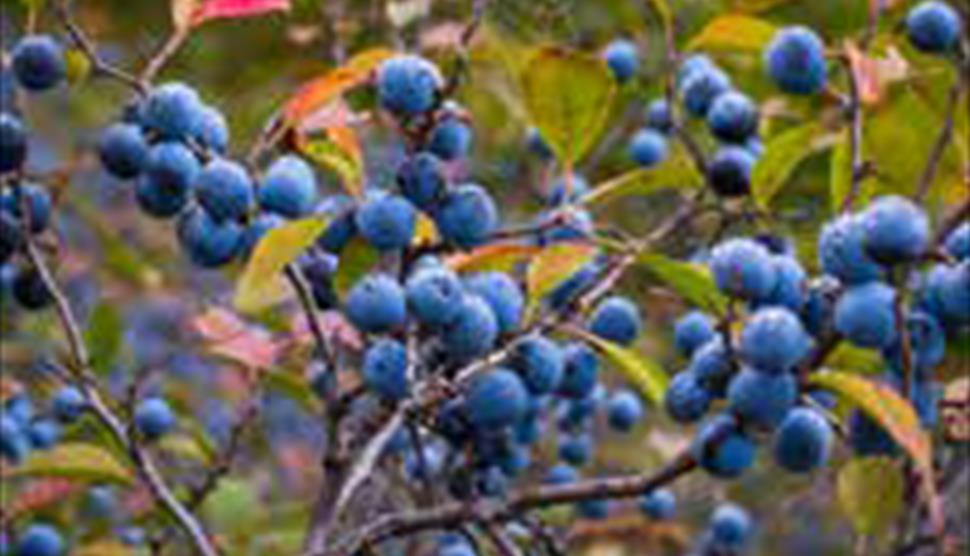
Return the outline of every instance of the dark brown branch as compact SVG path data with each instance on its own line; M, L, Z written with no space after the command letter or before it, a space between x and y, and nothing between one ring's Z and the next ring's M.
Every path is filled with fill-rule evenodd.
M949 91L946 105L944 109L944 123L934 142L917 186L915 198L918 202L923 201L929 193L946 149L952 139L957 106L966 89L969 78L959 71L956 80Z
M56 12L70 37L77 47L88 59L94 72L110 77L122 83L140 94L144 94L147 89L136 77L121 69L105 61L98 55L96 46L74 19L72 0L62 0L56 6Z
M690 454L684 453L675 458L667 465L653 473L639 475L588 480L565 485L533 487L511 492L503 499L484 499L473 502L454 502L427 510L403 512L387 515L376 520L329 550L311 552L311 556L351 556L358 553L366 546L372 546L390 538L404 536L432 529L452 529L466 523L490 524L510 521L528 510L595 499L634 497L672 482L696 468L696 462Z

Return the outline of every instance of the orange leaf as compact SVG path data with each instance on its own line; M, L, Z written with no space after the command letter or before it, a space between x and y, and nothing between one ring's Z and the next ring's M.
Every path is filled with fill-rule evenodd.
M336 99L349 90L367 81L375 68L386 59L394 55L392 51L384 49L373 49L359 53L344 65L329 72L302 85L288 101L283 109L283 113L287 121L294 124Z
M57 503L62 503L64 499L83 489L84 484L66 478L56 477L34 479L24 486L10 502L7 510L12 517L43 509Z
M449 257L445 261L446 265L456 271L473 271L496 270L508 271L517 264L528 259L540 251L540 247L515 243L496 243L477 248L469 252L458 253Z
M219 308L212 308L202 315L194 319L192 323L195 329L207 343L211 352L249 368L268 368L278 360L282 350L282 343L275 340L266 330L247 324L232 312Z
M864 53L852 42L846 42L845 51L856 80L860 99L863 104L870 105L878 104L884 97L889 84L905 79L908 75L909 65L896 48L890 47L885 58L871 57Z

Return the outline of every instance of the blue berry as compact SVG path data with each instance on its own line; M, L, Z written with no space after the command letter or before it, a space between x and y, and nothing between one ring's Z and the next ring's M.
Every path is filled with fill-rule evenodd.
M466 156L470 149L473 137L473 130L467 123L457 116L449 116L440 121L433 129L428 141L428 150L443 160L450 161Z
M480 186L473 184L464 184L448 192L435 213L435 222L443 239L465 249L475 247L487 241L498 226L498 210L491 196Z
M326 251L339 254L350 241L356 237L357 231L355 218L356 210L352 200L348 196L336 195L325 199L316 207L315 212L328 218L330 222L317 241L317 245Z
M271 230L282 225L284 221L281 217L273 213L262 213L250 220L243 233L242 242L240 250L244 258L248 258L252 253L261 239Z
M610 341L624 345L629 345L640 335L642 324L637 306L629 298L618 296L612 296L601 302L594 311L588 324L588 328L593 334Z
M639 397L633 392L629 390L621 390L614 393L610 398L607 405L607 419L609 424L613 429L623 432L631 430L643 417L643 406Z
M51 221L52 207L51 197L45 188L34 184L28 183L4 194L0 198L0 211L7 212L19 220L24 218L23 206L26 205L28 212L27 216L30 232L35 234L40 233L47 229Z
M603 265L595 261L585 265L575 273L564 280L549 293L547 298L550 306L555 309L561 309L571 302L579 295L592 285L603 268Z
M442 339L445 350L453 358L460 361L468 360L485 355L492 349L498 337L499 329L496 317L489 305L482 297L472 294L467 294L462 299L455 316L446 326L442 334Z
M652 490L642 496L639 505L640 510L648 517L657 521L664 521L672 519L676 510L676 499L672 491L662 488Z
M865 456L894 455L898 448L896 442L881 426L859 410L856 410L849 419L849 442L858 455Z
M769 76L782 91L792 94L813 94L822 90L826 83L827 64L825 59L824 44L815 32L805 26L791 26L778 31L764 52L764 65Z
M573 467L564 463L558 463L549 468L544 477L542 483L549 485L563 485L573 483L579 479L579 472Z
M139 128L133 124L117 123L107 128L102 132L98 145L98 150L101 161L107 171L116 177L123 179L130 179L140 174L147 164L149 148Z
M590 394L596 386L599 372L599 361L595 352L584 343L577 342L566 345L563 351L564 359L563 374L558 391L561 395L575 399L584 398Z
M721 243L713 251L711 255L710 267L718 287L727 294L744 299L754 300L766 298L775 287L777 278L771 256L763 246L749 239L734 238Z
M715 98L707 114L707 125L714 136L723 141L739 143L743 142L757 131L758 119L758 110L752 101L745 95L736 91L728 91Z
M713 476L721 478L734 478L739 476L753 464L755 453L755 445L750 439L739 431L735 418L725 414L719 414L704 423L696 434L691 446L691 451L701 467Z
M675 323L674 332L674 343L678 350L685 356L689 356L706 343L715 338L716 333L714 320L708 315L700 311L695 310L684 315Z
M958 44L962 31L962 22L960 16L954 9L944 2L940 1L925 1L913 8L906 17L906 29L910 42L918 49L925 52L934 53L946 52L952 49Z
M949 255L958 260L962 260L970 258L970 222L965 221L947 235L944 246Z
M203 209L197 207L180 215L177 227L177 236L181 245L193 263L203 268L215 268L229 263L240 254L244 246L244 230L241 225L233 221L217 222Z
M731 89L731 81L727 74L713 66L704 68L700 68L693 72L681 83L680 92L685 107L688 113L699 118L705 118L715 98Z
M31 423L28 432L31 445L36 449L42 450L51 448L59 441L61 434L61 427L55 422L48 419L43 419Z
M744 369L731 380L727 394L730 408L747 423L770 428L777 425L794 405L798 395L798 386L795 377L790 374L771 374L749 367Z
M157 439L172 430L176 423L175 415L166 401L160 398L151 398L141 401L136 407L133 418L135 426L140 434L149 439Z
M206 105L201 105L196 122L196 126L192 134L193 139L202 147L224 156L228 149L229 137L229 129L224 115L216 108Z
M667 157L667 142L666 138L662 133L649 128L645 128L640 130L634 134L630 141L627 149L630 159L640 166L648 168L656 165L662 161Z
M55 86L62 81L66 74L66 66L63 49L55 39L47 35L28 35L19 40L11 54L13 72L20 84L26 89L33 91L42 91Z
M27 457L31 449L31 444L29 439L22 429L20 424L12 417L6 414L0 414L0 457L5 458L13 463L18 463Z
M569 435L562 435L559 437L558 456L564 461L576 467L582 467L591 461L593 452L593 440L591 435L587 433L580 433Z
M444 267L434 267L418 270L406 281L406 293L408 305L413 313L422 324L433 327L441 327L454 320L459 311L463 295L463 287L457 275L449 269Z
M580 174L574 172L571 176L570 190L570 194L567 196L567 189L566 176L560 176L550 185L546 194L545 199L547 206L556 207L572 203L581 198L589 192L590 188L587 180Z
M678 70L676 81L677 85L680 86L696 73L707 70L712 68L716 68L716 64L706 54L692 54L683 60Z
M171 217L179 213L188 201L192 185L200 171L199 162L191 151L180 143L164 142L150 148L146 169L136 184L136 199L140 207L150 215L161 218Z
M834 320L834 328L847 339L860 347L873 348L887 348L896 340L895 291L889 286L880 282L871 282L866 284L851 287L842 294L835 307Z
M650 102L647 108L646 114L647 126L657 131L665 134L671 132L673 125L673 121L670 107L665 99L659 98Z
M360 235L376 248L383 251L390 251L407 247L410 243L416 226L416 212L413 205L401 196L382 193L376 193L371 195L356 213L356 225Z
M603 57L616 80L622 83L627 81L636 75L639 64L639 57L636 44L628 40L619 39L612 42L604 49Z
M906 319L909 338L911 361L913 368L921 372L929 372L941 363L945 355L946 345L946 338L942 327L933 316L925 312L917 310L910 313ZM903 367L901 339L897 339L884 353L886 359L899 368Z
M50 305L53 301L53 296L40 273L35 269L31 267L18 268L14 276L12 286L12 292L15 299L21 306L28 310L40 310Z
M27 132L19 118L7 112L0 112L0 174L20 168L26 159L27 151Z
M54 526L44 523L33 523L20 535L15 553L19 556L64 556L67 552L67 546L61 534Z
M970 260L966 260L954 266L940 264L933 266L926 276L921 296L928 311L938 318L947 328L964 326L970 323Z
M907 199L899 196L886 196L875 201L860 215L863 232L863 245L869 255L875 260L887 263L903 262L917 259L925 253L930 241L929 221L924 211Z
M398 170L397 179L402 194L417 207L427 210L431 208L440 201L445 192L446 184L441 162L438 157L429 152L419 152L405 160Z
M27 427L33 418L34 412L33 404L28 396L22 393L16 395L7 401L3 409L4 414L12 418L20 426Z
M543 336L537 335L530 335L516 345L510 358L509 365L519 373L530 392L534 395L540 395L554 392L558 387L562 378L564 366L564 358L561 348L553 341Z
M404 324L407 315L405 295L403 290L396 280L385 274L371 274L363 278L353 286L346 298L345 305L345 313L352 324L362 331L374 333L384 332Z
M830 455L833 434L831 426L823 415L814 410L806 408L796 408L791 410L781 423L775 433L773 449L775 458L781 467L794 472L808 472L824 466Z
M149 93L142 110L143 124L150 130L166 139L180 140L191 136L199 127L199 121L202 116L202 104L196 91L186 84L179 82L174 82L161 85L155 88Z
M248 214L254 203L254 191L253 184L245 168L236 162L225 159L217 158L209 162L197 176L194 185L196 196L199 203L215 221L240 220Z
M868 254L864 247L865 229L859 216L846 214L838 217L824 226L819 236L818 249L820 264L824 272L837 278L845 284L857 284L879 279L883 273L882 268Z
M525 301L521 288L508 274L494 271L473 274L464 280L465 287L468 291L477 295L486 301L494 314L498 325L499 332L504 334L515 331L520 325L524 311Z
M526 145L529 151L534 154L542 160L547 161L551 160L556 156L537 128L533 127L527 131L526 140Z
M286 218L298 218L312 213L317 202L317 188L316 179L312 168L300 157L293 155L286 155L279 158L271 164L262 181L258 193L260 207L265 210L276 213Z
M750 187L751 173L757 159L745 148L737 146L727 146L719 149L708 164L708 177L712 187L717 194L724 197L733 197L745 195L749 192Z
M752 524L748 514L742 507L729 503L724 503L717 508L711 518L709 527L714 543L719 546L736 551L746 544L751 534Z
M426 112L434 107L443 81L438 69L429 61L417 56L409 55L402 55L387 60L381 64L377 74L377 88L381 105L386 109L400 115L410 116Z
M829 331L836 301L839 293L839 283L833 276L823 275L812 282L809 286L805 301L801 311L801 317L807 331L814 336L818 336Z
M382 339L370 347L365 354L362 369L364 380L367 385L382 398L392 401L399 401L405 398L409 390L407 376L408 357L406 347L396 340Z
M775 268L776 278L776 285L769 295L759 302L760 304L778 306L797 312L802 309L806 301L807 277L805 272L798 260L791 256L781 255L773 255L772 260Z
M711 403L711 395L701 384L694 372L685 371L675 375L669 384L665 394L664 405L669 416L677 422L686 423L697 421L706 413Z
M741 334L740 353L747 363L766 372L784 372L792 369L809 353L811 346L810 339L796 315L784 308L769 307L758 311L747 321Z
M52 400L52 410L54 415L63 422L69 423L77 420L80 416L86 405L86 400L81 391L72 386L65 386L58 391Z
M499 368L479 375L473 379L465 398L465 411L469 421L479 430L493 430L512 425L524 416L528 408L529 395L519 376L510 370Z

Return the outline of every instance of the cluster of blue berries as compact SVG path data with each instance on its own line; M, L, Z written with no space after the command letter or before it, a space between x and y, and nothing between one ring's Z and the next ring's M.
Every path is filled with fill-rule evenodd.
M902 287L913 289L915 302L903 306L911 351L912 385L902 389L904 361L897 323L899 291L885 280L928 261L931 244L929 220L918 206L898 196L880 197L860 213L842 215L825 225L820 234L818 253L823 276L810 282L790 243L774 237L728 239L714 248L706 261L720 290L734 300L746 302L747 316L740 334L735 339L706 314L695 310L678 319L674 332L676 346L689 360L686 370L673 376L665 401L667 412L678 422L693 422L703 417L716 399L726 399L726 410L704 421L694 442L694 454L701 466L717 477L737 477L755 461L755 433L760 430L774 431L773 454L779 466L794 472L808 472L826 464L834 435L828 420L812 405L802 405L800 378L806 371L815 347L841 338L861 348L880 350L887 367L885 382L908 395L926 427L934 425L939 388L931 373L944 357L946 334L965 328L970 322L970 265L967 261L970 227L965 222L945 240L946 262L937 263L905 280ZM896 446L884 431L859 412L851 420L853 447L865 454L892 452ZM813 392L815 402L826 406L832 400Z
M50 227L52 215L52 201L49 193L44 187L27 181L24 176L24 169L28 156L28 129L16 112L15 106L5 98L0 108L0 300L6 300L9 294L25 310L38 310L46 307L52 302L52 297L40 274L32 266L18 260L23 252L26 234L36 235L44 232ZM20 39L11 51L11 69L15 83L28 93L38 93L52 89L63 81L66 73L63 49L55 39L46 35L29 35Z

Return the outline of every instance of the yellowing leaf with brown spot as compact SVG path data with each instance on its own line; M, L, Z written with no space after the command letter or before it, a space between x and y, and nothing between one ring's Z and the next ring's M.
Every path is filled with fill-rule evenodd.
M280 273L315 241L327 225L327 221L319 216L285 223L281 226L270 230L258 243L237 285L234 304L239 311L246 313L252 313L266 308L280 301L285 291L280 279Z

